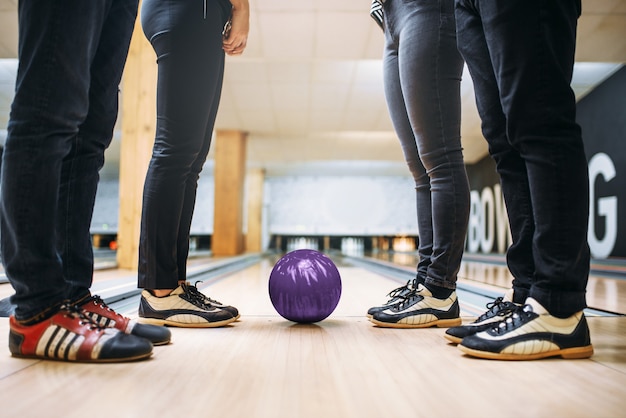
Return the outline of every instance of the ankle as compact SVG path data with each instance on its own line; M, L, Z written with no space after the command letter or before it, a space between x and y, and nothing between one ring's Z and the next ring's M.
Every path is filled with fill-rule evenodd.
M173 290L174 289L147 289L149 293L156 297L166 297L170 295Z

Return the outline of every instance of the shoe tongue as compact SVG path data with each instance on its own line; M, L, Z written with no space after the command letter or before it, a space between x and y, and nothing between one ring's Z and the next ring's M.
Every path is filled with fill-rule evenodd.
M514 289L510 289L506 291L503 297L503 301L512 302L513 302L514 293Z
M184 294L185 292L182 285L180 286L179 286L170 293L170 295L177 295Z
M524 310L526 311L530 310L539 315L549 314L549 312L537 301L534 298L528 297L525 302L526 307L525 305Z

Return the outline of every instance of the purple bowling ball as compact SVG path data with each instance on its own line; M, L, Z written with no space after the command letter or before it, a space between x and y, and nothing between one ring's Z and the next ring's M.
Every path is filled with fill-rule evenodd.
M284 318L294 322L303 323L311 323L318 322L328 317L335 309L340 299L342 288L341 278L337 268L328 256L314 250L302 249L287 253L276 263L270 275L269 282L269 294L273 305L278 313Z

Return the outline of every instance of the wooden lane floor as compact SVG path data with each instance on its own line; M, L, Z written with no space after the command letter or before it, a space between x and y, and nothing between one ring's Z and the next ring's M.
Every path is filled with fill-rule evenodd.
M266 290L272 263L264 260L252 267L212 282L202 289L210 296L240 308L241 320L227 327L215 329L172 329L173 344L155 348L153 357L149 361L104 365L75 364L11 358L7 350L8 319L0 317L0 393L3 417L63 416L68 417L207 417L211 416L287 418L449 417L499 417L503 415L525 417L621 417L626 406L626 353L624 339L626 324L624 317L589 317L595 354L591 359L575 360L548 359L528 362L511 362L480 360L467 357L443 338L444 329L397 330L374 327L364 316L367 308L380 302L396 282L362 268L339 265L343 283L342 297L336 311L327 319L315 325L298 325L283 319L274 310ZM97 282L105 283L108 275L117 279L128 272L113 271L97 272ZM123 310L126 315L136 316L135 301Z

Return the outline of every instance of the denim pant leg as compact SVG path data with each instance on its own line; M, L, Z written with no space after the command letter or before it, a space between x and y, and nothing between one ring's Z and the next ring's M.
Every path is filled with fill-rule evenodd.
M493 0L469 1L459 0L457 20L462 28L464 19L480 18L491 59L492 70L498 81L498 93L502 110L506 118L506 135L512 149L524 163L529 192L525 202L517 206L508 206L510 218L525 217L524 221L533 223L535 227L524 230L532 237L524 236L523 240L530 240L534 272L529 295L536 299L555 316L566 316L585 307L585 291L589 269L589 251L586 238L588 217L588 176L586 160L579 126L575 123L575 98L570 86L573 66L577 20L580 14L580 0L546 2L539 0L512 0L505 2ZM477 40L467 37L459 30L459 45L470 65L471 46L464 46ZM477 102L493 99L493 91L482 91L477 83ZM483 78L479 66L474 66L475 79ZM505 164L507 170L521 172L521 168ZM495 122L488 116L482 122L486 127ZM506 179L502 176L503 190Z
M416 185L418 227L420 236L418 274L426 278L427 283L454 289L462 256L469 214L469 187L463 159L460 137L460 85L463 63L456 47L456 41L453 0L420 0L408 2L396 0L388 0L385 7L386 46L383 60L385 91L391 118Z
M19 1L19 63L15 96L12 105L2 170L2 251L6 273L15 290L12 301L17 305L15 313L16 318L37 320L69 296L59 245L59 232L75 242L84 242L84 236L74 240L75 230L67 230L67 224L82 223L91 217L92 208L75 196L68 174L69 163L77 152L76 144L81 141L79 135L89 113L91 69L92 62L97 53L103 25L114 1L89 2L70 0L59 2L24 1ZM97 168L78 164L77 177L88 176ZM59 219L66 219L66 225L59 225ZM116 65L123 66L123 60Z
M513 241L506 254L508 268L513 276L514 302L523 303L527 297L533 280L535 270L532 249L532 238L535 231L526 166L520 155L510 144L506 132L506 117L502 108L497 83L480 17L473 5L474 1L456 1L456 16L458 48L467 64L475 88L477 108L482 121L482 132L488 143L490 156L494 159L499 177L506 206Z
M79 130L70 153L63 161L59 202L58 227L58 238L59 252L62 257L65 279L71 286L68 298L73 301L89 293L93 275L93 254L90 230L93 210L99 178L99 171L104 163L104 153L110 144L118 114L119 87L137 14L138 0L113 0L103 23L100 38L91 67L91 82L89 94L89 110L86 118Z
M157 124L155 144L144 187L139 256L138 286L150 289L170 289L178 286L178 282L186 279L186 266L189 247L189 235L196 197L198 177L208 154L221 92L224 67L224 57L221 32L230 10L225 3L209 2L205 19L202 1L176 2L172 3L153 0L147 0L143 3L141 16L144 32L156 51L158 66L157 106Z

